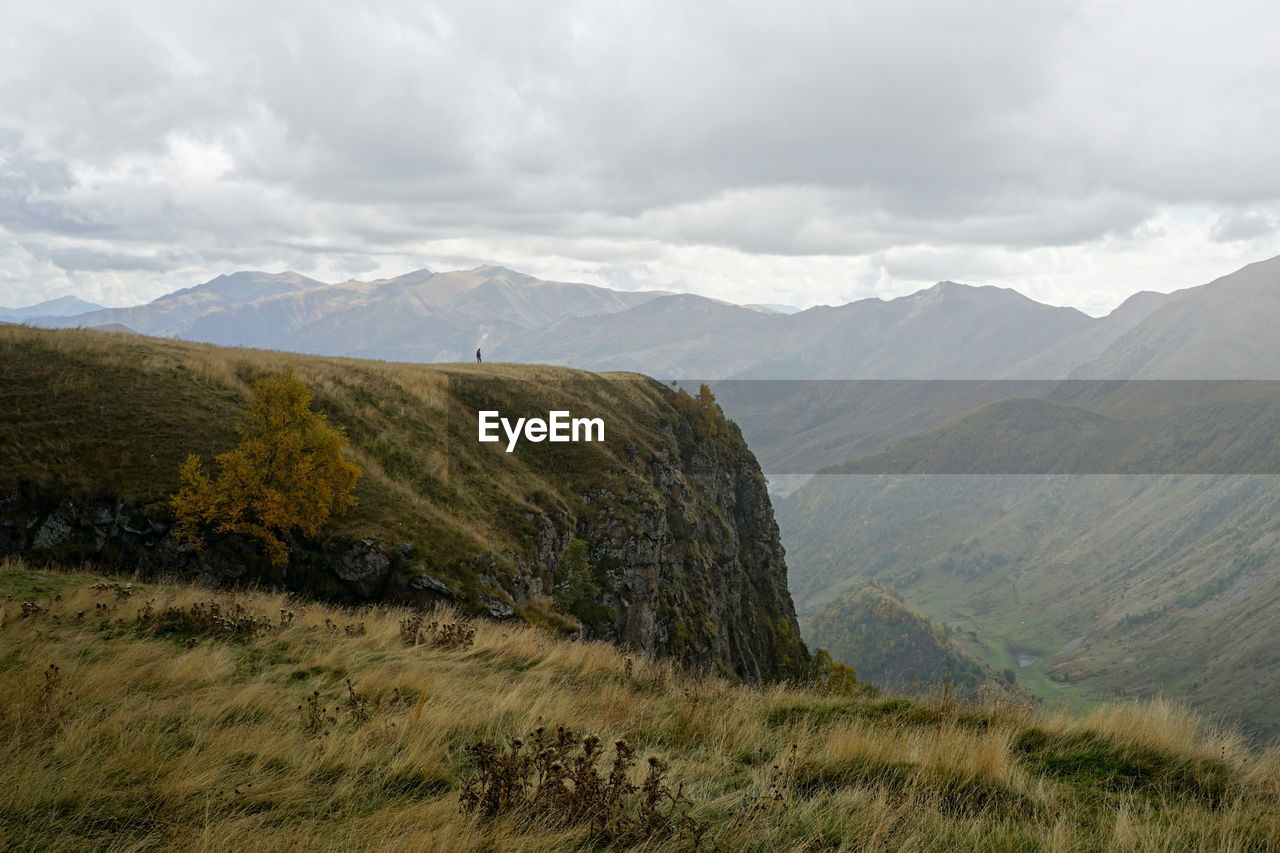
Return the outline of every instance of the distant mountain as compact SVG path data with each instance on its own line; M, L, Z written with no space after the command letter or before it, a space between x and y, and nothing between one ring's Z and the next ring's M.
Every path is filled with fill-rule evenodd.
M294 273L241 272L216 278L201 285L172 293L143 306L99 311L69 319L41 323L48 326L121 324L141 333L225 345L250 346L310 353L427 362L469 360L476 347L486 348L519 330L543 326L565 317L621 311L663 294L659 292L618 292L595 286L542 281L501 267L484 266L468 271L437 273L424 269L390 279L329 285Z
M0 321L19 322L42 317L67 317L98 310L102 310L103 306L88 302L75 296L68 295L39 303L35 305L19 308L0 308Z
M595 369L629 369L661 376L712 378L989 378L1005 373L1054 344L1084 331L1096 322L1078 310L1043 305L1007 289L942 282L927 290L892 300L868 299L833 308L822 306L791 314L769 314L689 294L668 297L606 317L568 318L543 329L511 336L494 354L504 360L572 364Z
M1069 376L1076 367L1099 356L1119 339L1144 321L1154 312L1165 305L1175 302L1200 288L1189 288L1165 294L1148 291L1136 292L1109 314L1093 321L1075 334L1061 339L1004 372L1000 378L1035 379L1055 379Z
M125 308L103 309L65 318L43 318L34 324L52 327L91 327L119 324L146 335L204 340L193 327L202 317L253 306L258 300L323 286L319 282L295 273L272 274L260 272L240 272L229 275L222 275L203 284L173 292L144 305Z
M759 349L751 344L774 337L788 318L691 294L676 294L653 299L627 310L602 316L565 318L542 328L511 336L493 351L495 360L557 364L591 364L595 370L633 370L661 377L687 376L710 377L731 376L750 369L760 359Z
M1161 305L1092 359L1085 360L1071 372L1073 376L1084 378L1175 378L1179 379L1222 378L1280 378L1280 256L1250 265L1205 285L1183 292L1178 298Z

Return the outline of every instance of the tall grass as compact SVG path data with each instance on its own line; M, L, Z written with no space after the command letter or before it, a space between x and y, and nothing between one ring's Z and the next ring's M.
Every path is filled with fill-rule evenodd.
M582 825L518 808L487 819L460 809L460 791L476 772L470 745L489 740L502 750L544 725L629 743L641 769L650 755L669 765L665 781L690 801L689 816L705 828L701 847L726 850L841 849L1262 850L1280 847L1280 757L1256 752L1171 702L1105 707L1083 718L1044 714L1026 706L885 698L859 702L790 685L756 689L680 672L670 665L597 643L563 641L535 628L477 621L471 642L446 647L423 640L407 644L402 622L416 615L396 608L336 609L272 593L102 581L88 574L40 572L11 558L0 565L0 846L28 849L562 850L610 843ZM657 835L637 841L640 850L688 845L689 836ZM445 625L459 618L444 608L423 617ZM205 618L215 606L231 627Z

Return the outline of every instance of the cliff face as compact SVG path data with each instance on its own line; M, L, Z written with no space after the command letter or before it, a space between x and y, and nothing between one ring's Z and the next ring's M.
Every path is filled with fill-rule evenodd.
M786 582L785 558L762 473L734 428L732 435L700 440L668 433L671 446L628 467L628 489L595 488L582 492L577 515L560 523L545 515L540 517L539 551L533 561L520 561L521 572L543 591L563 586L564 556L575 539L583 540L597 590L567 602L582 620L584 632L661 655L672 656L689 666L723 670L752 681L796 675L806 658Z
M19 553L86 561L148 577L175 575L217 587L252 581L350 602L381 600L417 604L446 599L478 614L501 619L526 615L549 595L581 621L577 632L756 682L795 674L806 658L786 582L785 560L764 479L754 458L738 436L682 442L669 431L669 447L647 459L637 459L626 471L629 489L598 487L582 491L577 512L525 513L525 520L537 528L527 551L477 552L471 578L441 578L423 571L418 549L409 544L337 537L323 543L292 541L290 567L276 574L251 543L239 537L214 537L202 552L173 539L167 513L127 505L116 499L60 497L26 483L0 499L0 554ZM567 552L577 539L585 543L586 566L594 581L591 592L575 597L561 596Z
M170 342L146 342L147 369L89 352L53 369L83 373L86 399L55 397L35 376L0 391L21 398L10 416L0 464L0 552L94 563L116 571L174 575L218 586L254 582L348 603L386 601L422 605L443 600L482 617L526 620L571 634L603 639L753 682L798 675L807 658L786 584L785 561L763 475L740 433L715 406L635 375L600 376L547 368L456 369L350 362L337 364L299 356L235 354L273 361L236 367L240 379L288 365L317 390L317 406L346 431L366 473L359 487L360 506L316 541L292 540L288 567L275 571L251 543L232 536L210 536L203 552L174 540L168 502L184 452L227 450L235 413L243 408L243 387L192 388L190 360L209 352ZM484 408L528 415L552 406L608 416L606 441L588 445L522 445L513 452L476 441L476 412ZM133 381L145 386L148 412L133 411L133 430L110 422L110 401L91 392ZM56 458L38 453L40 423L74 424L83 411L83 428L59 440ZM63 341L39 354L46 363L68 349ZM101 337L88 338L96 347L116 348ZM166 359L178 362L172 372L155 366ZM209 409L191 414L193 397ZM115 375L97 376L105 363Z

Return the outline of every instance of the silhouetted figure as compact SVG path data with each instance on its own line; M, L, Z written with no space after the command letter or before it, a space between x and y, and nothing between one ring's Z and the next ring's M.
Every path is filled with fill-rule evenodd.
M482 360L481 355L481 350L477 347L476 354L476 362L480 364Z

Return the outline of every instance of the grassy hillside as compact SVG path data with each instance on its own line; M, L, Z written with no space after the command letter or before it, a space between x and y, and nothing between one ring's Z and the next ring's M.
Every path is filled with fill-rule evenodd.
M1273 438L1280 429L1280 382L1147 382L1071 381L1038 386L1050 399L1007 399L978 406L918 435L903 438L887 448L826 469L824 473L863 474L894 473L985 474L1184 474L1229 473L1270 474L1280 471L1280 451Z
M443 610L424 625L397 608L336 609L279 595L136 583L42 570L13 559L0 563L0 841L6 849L558 850L600 848L763 850L792 849L1074 849L1259 850L1280 847L1280 756L1259 754L1168 702L1108 707L1077 719L1006 704L981 707L900 699L850 700L791 687L747 688L711 677L694 679L657 662L597 643L561 641L535 628L481 622L468 627ZM581 784L547 783L540 799L519 788L520 763L507 760L516 740L571 727L564 764ZM582 760L584 735L601 740L598 763ZM499 775L481 773L506 768L505 797L487 797ZM613 765L619 739L634 759Z
M792 589L802 620L850 585L874 580L893 585L908 603L951 628L966 649L997 670L1014 668L1019 684L1046 698L1086 702L1108 697L1171 696L1237 722L1264 740L1280 735L1280 720L1275 703L1280 642L1280 478L1273 476L1213 476L852 475L818 477L778 504L779 521L788 542Z
M88 511L111 514L117 502L136 508L146 529L163 531L182 461L191 452L210 458L236 445L234 429L255 378L289 369L316 392L314 406L345 431L363 472L354 510L332 521L319 542L299 542L283 575L258 566L256 576L335 600L424 599L423 585L439 585L464 610L502 612L566 631L580 629L756 678L793 670L805 660L785 583L785 568L762 475L736 428L730 423L702 424L671 389L638 374L597 375L561 368L520 365L409 365L224 348L128 335L0 327L0 494L17 496L0 505L0 517L25 500L47 514L66 496ZM504 443L477 442L477 410L498 409L505 417L542 416L554 408L607 421L604 443L524 444L507 454ZM151 539L112 554L83 523L77 536L44 550L53 558L101 558L131 572L163 546ZM337 577L335 555L367 537L387 556L370 580ZM580 566L595 593L557 602L562 557L578 539L586 543ZM0 518L28 548L39 515ZM254 557L235 550L230 561L252 563Z
M872 583L850 589L821 607L803 627L805 635L813 646L827 649L834 659L854 668L859 679L900 691L927 692L941 690L948 684L963 696L978 697L986 691L1006 689L1013 684L1013 671L1006 668L1007 677L1002 677L957 647L942 624L929 619L905 604L892 588Z
M568 490L546 478L547 454L504 454L499 446L476 443L474 417L463 421L459 392L489 391L494 405L510 404L513 414L548 409L554 403L596 409L603 403L620 414L604 447L574 446L578 454L599 450L601 455L581 461L606 469L612 451L644 439L661 422L662 390L656 383L634 374L595 375L561 368L494 365L423 366L217 347L138 336L0 327L0 358L6 366L0 390L0 464L6 484L21 480L56 483L86 494L103 492L143 506L163 506L178 484L178 469L189 452L212 456L235 445L234 429L255 378L290 368L316 392L315 407L348 432L354 458L366 469L358 488L359 508L337 522L334 531L425 544L426 531L438 524L470 540L455 547L505 544L510 534L494 523L488 508L499 495L524 500L539 489ZM466 477L485 487L487 496L455 486Z

